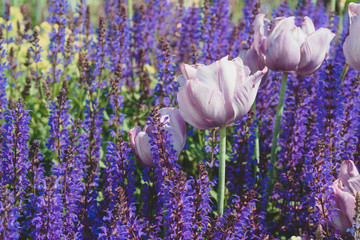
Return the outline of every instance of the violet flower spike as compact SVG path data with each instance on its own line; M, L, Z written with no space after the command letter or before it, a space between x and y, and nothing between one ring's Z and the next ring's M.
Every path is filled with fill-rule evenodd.
M227 56L207 66L200 64L192 65L182 64L181 69L183 74L178 79L180 86L177 97L179 104L181 114L185 121L191 125L202 130L220 127L238 120L248 112L255 99L262 77L267 71L266 67L252 75L249 68L243 64L242 58L236 58L230 61Z
M343 45L343 49L346 60L347 63L353 68L358 71L360 71L360 4L352 3L348 4L348 9L350 21L349 35L347 36Z
M268 68L275 71L290 72L294 72L303 76L309 76L318 70L327 56L330 46L331 41L335 36L328 28L322 28L315 30L314 24L310 18L305 16L301 27L297 27L295 24L295 17L290 17L286 18L282 17L275 18L272 23L266 19L264 14L258 14L255 19L254 28L255 32L253 45L252 46L256 51L259 57Z
M161 117L160 121L164 124L163 130L171 134L171 138L173 141L173 148L176 152L176 155L179 156L181 152L185 145L186 137L186 126L185 122L181 116L179 110L175 108L163 108L159 110ZM151 151L151 146L150 142L153 128L151 125L147 125L141 130L140 126L136 126L129 131L129 139L131 147L135 155L140 162L145 165L149 167L155 166L153 160L153 155Z

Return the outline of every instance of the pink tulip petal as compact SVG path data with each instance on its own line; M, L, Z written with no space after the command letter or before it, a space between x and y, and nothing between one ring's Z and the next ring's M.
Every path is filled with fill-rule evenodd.
M351 178L354 177L359 176L359 173L353 161L349 160L344 160L346 161L343 161L339 169L338 179L339 177L343 183L347 181Z
M360 71L360 39L360 15L359 15L355 17L354 18L352 23L350 26L349 34L346 38L343 47L344 54L346 58L347 63L353 68L358 71Z
M150 151L151 145L149 141L152 139L144 132L140 132L135 139L135 143L137 151L138 156L138 160L143 164L147 166L152 167L154 166L153 160L153 156L151 150Z
M191 125L197 128L202 130L211 128L211 125L205 120L205 116L201 115L202 114L197 111L197 109L190 100L186 87L181 87L178 92L177 97L180 109L180 113L184 120L190 124Z
M333 216L331 224L334 228L344 234L345 233L348 231L346 230L352 227L352 225L351 223L345 214L341 211L338 209L334 209L333 212Z
M201 115L205 116L205 120L210 123L214 127L223 126L226 122L226 111L225 100L223 94L219 90L210 88L202 82L195 80L187 80L187 87L188 95L193 106L196 104L197 111L201 113Z
M205 85L209 88L215 90L220 90L219 87L219 76L221 73L221 71L219 61L218 61L206 66L199 66L196 74L196 78Z
M345 233L347 229L351 227L352 225L352 221L349 217L353 217L352 212L354 210L355 204L355 198L348 192L343 191L342 183L341 179L337 179L331 186L333 189L333 191L335 203L332 210L335 213L333 214L331 223L335 229L339 230L340 232ZM352 205L348 207L350 208L349 210L347 206L347 205ZM351 209L352 207L353 209L352 211Z
M281 19L281 20L275 23L273 21L273 24L276 24L274 28L266 40L265 45L265 49L268 49L272 43L278 39L279 35L284 31L292 31L295 29L296 29L295 21L295 17L289 17L287 18Z
M290 31L284 30L270 45L266 52L266 66L272 70L276 71L280 71L289 72L295 71L300 61L300 47L294 38Z
M352 192L352 194L356 196L357 192L360 192L360 176L356 176L356 177L351 178L347 181L348 185L348 189Z
M311 33L315 32L315 27L312 21L309 17L305 16L302 24L302 29L306 35L310 35Z
M346 217L352 222L350 223L354 223L353 217L355 216L355 198L352 194L342 190L338 188L334 189L335 196L336 198L335 199L336 203L340 210L344 215Z
M360 14L360 4L358 4L351 2L350 4L349 2L348 8L348 12L350 20L350 24L352 24L353 19L355 16L359 16Z
M177 82L178 82L180 87L184 87L186 84L186 80L184 76L182 75L181 75L177 77Z
M144 132L149 135L152 135L154 130L155 130L155 127L152 125L146 124L148 125L145 125L144 129L143 127L143 132Z
M303 44L302 44L300 49L301 53L301 57L300 62L298 68L296 72L300 75L306 76L311 74L318 70L321 66L329 50L331 41L336 36L328 29L324 28L320 28L308 36Z
M291 31L292 35L300 47L304 42L305 40L307 35L306 35L300 27L297 27Z
M219 74L220 72L219 79L219 87L220 92L224 95L225 100L232 99L232 98L234 94L235 87L237 83L237 70L236 66L234 62L228 60L228 56L226 56L219 61L219 69L220 67Z
M129 140L131 147L133 147L133 149L135 149L133 146L134 146L135 142L135 139L138 134L141 130L142 129L138 126L136 126L130 130L129 131Z
M170 132L172 136L170 137L174 140L173 147L176 150L177 154L181 154L180 153L183 148L185 144L186 136L186 124L180 113L178 109L174 108L163 108L159 110L159 112L161 116L161 118L162 123L167 116L167 121L169 124L169 126L165 127L165 130Z
M183 75L186 80L196 78L196 74L197 70L196 66L185 64L181 64L180 67Z
M263 46L264 39L268 36L269 32L268 29L268 25L270 24L269 20L265 19L265 14L258 14L255 19L254 22L254 40L252 45L259 56L262 56L265 52Z
M237 121L243 117L250 109L256 97L259 86L262 78L267 71L267 67L261 71L259 71L252 75L247 78L245 82L241 85L235 94L232 104L235 112L235 116L233 120L233 121Z
M254 48L255 47L250 47L250 49L240 54L241 60L242 58L243 63L240 64L236 61L235 63L237 68L238 76L237 78L239 79L240 72L244 72L247 77L248 75L249 77L250 73L254 73L264 68L264 65L259 58ZM244 81L242 78L240 84ZM246 65L245 68L242 66ZM248 71L248 67L249 69L251 71Z

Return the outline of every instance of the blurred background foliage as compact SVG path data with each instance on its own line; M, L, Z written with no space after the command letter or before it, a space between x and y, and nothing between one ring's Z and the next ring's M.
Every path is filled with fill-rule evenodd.
M46 20L48 14L47 10L48 8L47 4L47 0L9 0L10 4L15 7L19 7L23 5L30 10L31 14L31 18L34 26ZM92 18L92 22L96 22L99 16L105 15L104 9L104 5L107 0L87 0L86 3L90 6L91 10ZM237 21L242 15L242 11L244 4L245 0L230 0L230 10L232 13L234 21ZM277 8L282 1L280 0L260 0L264 12L270 13L273 8ZM358 2L355 0L337 0L336 3L336 9L338 13L350 2ZM198 6L201 5L204 0L184 0L185 6L190 6L194 4ZM80 2L80 0L69 0L70 8L71 6L72 11L75 11L76 7ZM318 2L322 4L324 1L330 10L331 0L313 0L313 2ZM144 2L152 1L150 0L145 1L143 0L132 0L135 7L140 5ZM295 0L288 0L290 6L295 7L298 2ZM0 0L0 4L4 10L6 0ZM0 16L4 13L2 9ZM177 2L177 0L172 0L173 2Z

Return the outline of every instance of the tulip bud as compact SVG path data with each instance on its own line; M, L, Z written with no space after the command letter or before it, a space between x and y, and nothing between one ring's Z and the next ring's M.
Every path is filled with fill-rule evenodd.
M162 130L164 130L168 135L169 133L174 145L172 146L175 151L178 157L185 145L186 137L186 126L185 122L181 116L178 109L174 108L163 108L158 111L160 115L160 120L163 124ZM140 162L145 165L150 167L154 167L153 156L151 150L151 146L150 142L152 133L153 126L147 124L141 132L141 127L136 126L129 131L129 139L131 147L135 155Z
M347 229L351 228L354 224L355 208L355 199L356 193L360 191L360 176L358 171L352 160L345 160L341 165L339 172L338 178L332 185L335 204L332 209L334 213L331 224L336 229L343 233L346 233Z

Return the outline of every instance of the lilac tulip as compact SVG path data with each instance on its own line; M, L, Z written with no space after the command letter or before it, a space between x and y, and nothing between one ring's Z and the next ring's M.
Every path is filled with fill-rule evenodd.
M172 136L170 137L173 141L173 148L176 152L177 157L184 147L186 138L186 126L185 122L181 116L178 109L174 108L163 108L159 110L160 117L160 121L164 124L163 130ZM153 159L153 155L151 151L151 146L150 142L153 128L151 125L147 125L141 130L140 126L136 126L129 131L129 139L131 147L135 155L140 162L145 165L150 167L154 167Z
M264 63L258 55L254 47L252 46L247 50L243 50L241 51L239 56L243 61L244 65L248 66L250 70L251 74L253 74L260 70L264 69L265 68L265 64ZM262 78L260 86L265 85L268 79L268 77L270 73L269 69L264 76Z
M350 24L349 35L347 36L343 45L343 49L346 60L349 65L353 68L358 71L360 71L360 4L353 3L349 3L348 9L350 20Z
M179 78L180 88L177 97L180 108L180 112L186 122L197 128L204 130L222 126L238 120L248 112L255 99L262 76L268 71L266 67L252 75L249 68L243 64L242 58L236 58L230 61L227 56L207 66L199 64L193 65L182 64L181 69L183 74Z
M335 213L331 223L333 227L343 233L346 233L347 229L351 228L354 224L355 208L355 197L357 192L360 191L360 175L352 160L347 160L342 163L339 171L338 178L332 185L335 203L333 210Z
M314 24L310 18L304 17L302 27L297 27L295 24L295 17L290 17L286 18L282 17L277 18L271 23L266 19L264 14L260 14L256 16L254 27L255 32L254 37L254 41L252 46L256 51L259 57L268 68L275 71L294 72L300 75L307 76L312 74L320 68L329 51L331 41L335 36L328 28L322 28L315 30Z

